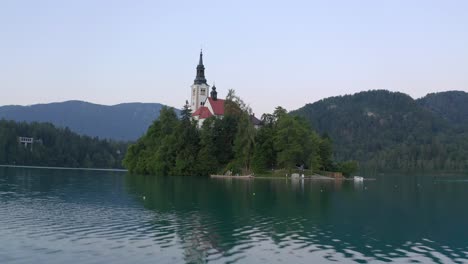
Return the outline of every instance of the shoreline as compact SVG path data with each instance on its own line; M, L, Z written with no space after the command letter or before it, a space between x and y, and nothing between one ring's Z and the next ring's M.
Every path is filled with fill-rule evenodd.
M215 179L242 179L255 180L253 179L262 180L294 180L292 181L301 180L323 181L355 181L353 177L348 177L338 178L321 175L305 176L304 178L300 177L291 177L269 176L261 176L263 175L255 176L250 175L246 176L234 176L214 175L210 175L210 178ZM375 178L364 178L363 181L376 180Z
M82 168L64 167L44 166L37 166L17 165L10 165L0 164L0 168L22 168L39 169L43 169L62 170L75 170L94 171L105 171L124 172L128 172L128 170L122 169L115 169L95 168Z

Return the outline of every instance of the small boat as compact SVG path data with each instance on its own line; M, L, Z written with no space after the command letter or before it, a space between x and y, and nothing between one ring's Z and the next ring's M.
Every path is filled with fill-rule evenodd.
M361 176L355 176L353 177L354 181L362 181L365 179Z
M210 175L211 178L229 178L246 179L253 178L255 177L251 174L249 175L236 175L238 176L234 175Z

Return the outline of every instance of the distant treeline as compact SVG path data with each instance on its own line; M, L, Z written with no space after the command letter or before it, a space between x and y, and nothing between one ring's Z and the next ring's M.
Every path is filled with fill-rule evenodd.
M121 168L122 161L127 147L127 143L116 142L83 136L70 131L68 128L57 128L48 123L19 123L12 121L0 120L0 164L17 165L46 166L69 167L100 168ZM26 137L35 139L33 145L29 145L20 144L19 137Z
M234 91L230 90L225 102L225 114L223 118L212 117L204 121L201 130L197 128L196 122L191 119L191 111L186 104L181 113L180 119L172 108L163 108L158 119L151 125L146 134L130 147L124 160L124 166L132 172L140 174L191 176L224 173L228 171L241 174L264 173L273 169L282 169L291 170L299 166L316 171L323 170L328 171L343 170L347 175L356 169L356 164L352 162L337 164L333 161L332 142L327 136L321 137L309 127L306 121L301 118L290 116L283 108L278 107L273 114L266 114L262 116L263 125L260 129L255 128L251 121L251 110L240 98L236 96Z

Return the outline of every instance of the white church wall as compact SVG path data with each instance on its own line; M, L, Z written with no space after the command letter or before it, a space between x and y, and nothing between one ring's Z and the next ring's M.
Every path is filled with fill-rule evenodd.
M205 102L208 97L209 93L209 90L210 86L205 84L195 84L191 86L192 90L192 95L191 102L192 110L195 111L199 108L200 108L202 102ZM203 89L205 89L204 95L203 93Z

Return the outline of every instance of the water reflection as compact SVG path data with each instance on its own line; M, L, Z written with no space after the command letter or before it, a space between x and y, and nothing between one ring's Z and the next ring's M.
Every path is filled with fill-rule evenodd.
M357 184L351 181L329 182L299 180L217 180L193 178L127 177L127 187L139 197L145 196L144 206L161 214L172 214L176 232L184 247L185 260L191 262L203 262L213 260L233 261L263 255L265 260L272 261L270 254L277 254L277 262L296 261L303 262L314 258L318 261L351 259L357 262L408 260L424 262L459 262L468 260L466 238L468 234L464 224L468 217L461 202L457 200L458 192L448 193L428 182L414 184L402 184L393 178L391 187L372 182ZM444 198L445 206L441 206L439 198ZM457 212L457 218L447 216ZM459 189L456 185L450 189Z
M381 176L376 180L357 184L352 181L321 181L277 179L273 180L230 180L183 177L158 177L132 176L119 173L101 172L0 169L0 263L60 263L69 262L92 263L271 263L376 262L464 263L468 262L467 228L468 214L465 203L468 199L468 185L458 182L467 178L430 176L420 177L412 175Z

